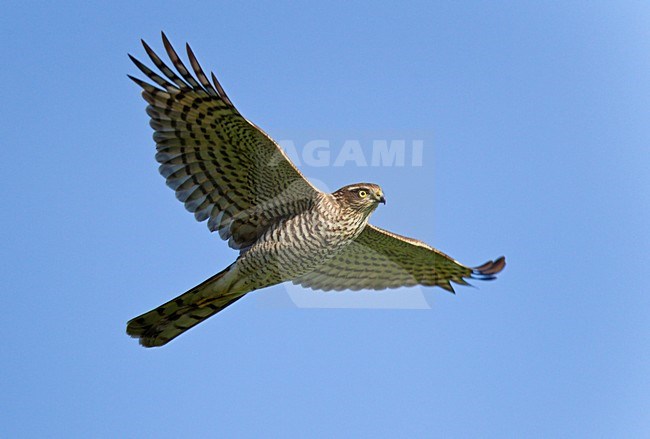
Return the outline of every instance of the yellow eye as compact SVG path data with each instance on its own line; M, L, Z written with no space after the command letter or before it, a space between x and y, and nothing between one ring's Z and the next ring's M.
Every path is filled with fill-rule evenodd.
M358 193L361 198L366 198L368 194L367 191L363 190L360 190L359 193Z

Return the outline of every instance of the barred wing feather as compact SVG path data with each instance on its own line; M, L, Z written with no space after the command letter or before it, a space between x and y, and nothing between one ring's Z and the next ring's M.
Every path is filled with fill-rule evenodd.
M436 249L420 241L398 235L368 224L355 241L314 271L295 280L294 283L317 290L356 290L365 289L378 290L418 285L431 286L438 286L454 293L451 282L463 285L467 284L466 279L492 280L505 266L505 259L501 257L475 268L467 267Z
M157 146L156 160L160 163L160 172L179 199L198 221L208 220L209 230L218 232L234 249L244 249L253 244L268 227L282 218L300 213L310 207L318 192L291 162L278 145L267 134L243 117L234 106L213 74L211 84L188 45L187 52L194 75L187 69L163 33L163 41L167 54L178 74L168 67L143 40L143 45L150 59L162 74L158 74L130 55L135 64L154 84L129 76L143 89L142 95L149 104L147 110Z

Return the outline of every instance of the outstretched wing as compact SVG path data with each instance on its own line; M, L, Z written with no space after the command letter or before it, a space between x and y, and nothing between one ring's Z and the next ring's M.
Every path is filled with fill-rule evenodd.
M312 272L296 279L294 283L310 288L328 291L348 289L352 290L369 289L377 290L418 285L441 287L449 291L454 292L451 282L467 285L466 279L492 280L505 266L505 258L501 257L475 268L466 267L443 253L420 241L404 237L367 224L360 236L342 251Z
M275 142L264 132L244 118L236 109L213 74L211 85L188 44L187 52L195 77L188 70L163 33L162 38L167 53L178 74L166 65L143 40L143 45L150 59L163 75L159 75L129 54L133 62L156 86L130 76L143 90L142 96L150 104L147 108L157 148L156 160L160 163L160 172L189 212L193 212L198 221L208 220L209 230L218 232L233 248L244 249L253 244L266 229L278 219L298 213L310 207L318 190L308 182Z

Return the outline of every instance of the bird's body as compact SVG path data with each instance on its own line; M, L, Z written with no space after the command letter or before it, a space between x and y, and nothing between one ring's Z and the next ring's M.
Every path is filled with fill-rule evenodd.
M178 198L199 221L207 220L210 231L215 231L241 254L236 261L222 271L178 297L130 321L126 333L139 339L144 346L160 346L223 309L250 292L287 281L320 290L363 289L380 289L421 284L441 287L453 292L450 281L466 285L464 278L492 279L506 265L503 257L473 269L465 266L426 244L379 229L368 224L369 215L385 200L380 187L369 182L346 186L331 194L320 192L307 181L270 137L240 115L213 74L211 85L188 46L188 53L196 78L191 75L163 34L166 51L181 77L177 76L145 43L144 47L151 60L166 77L160 76L132 57L134 62L159 88L132 77L143 89L156 141L161 173Z
M239 275L250 280L247 285L256 289L294 279L308 273L331 257L337 254L340 249L346 246L358 236L366 225L369 213L347 210L332 194L319 194L316 201L308 210L282 220L266 231L252 247L242 254L235 264Z
M263 233L253 245L245 250L233 264L220 273L181 296L130 322L131 331L141 336L144 344L166 342L219 311L250 292L304 276L334 256L356 239L366 226L368 217L372 210L355 210L347 208L334 194L319 194L309 208L302 212L279 220ZM152 328L148 326L151 319L157 323L152 340L148 338ZM367 183L364 187L373 187Z

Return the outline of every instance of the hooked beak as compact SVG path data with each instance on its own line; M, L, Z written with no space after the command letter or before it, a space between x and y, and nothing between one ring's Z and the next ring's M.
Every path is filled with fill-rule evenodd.
M386 200L384 196L382 195L384 194L380 195L379 200L378 198L378 203L381 203L385 205L386 204Z

